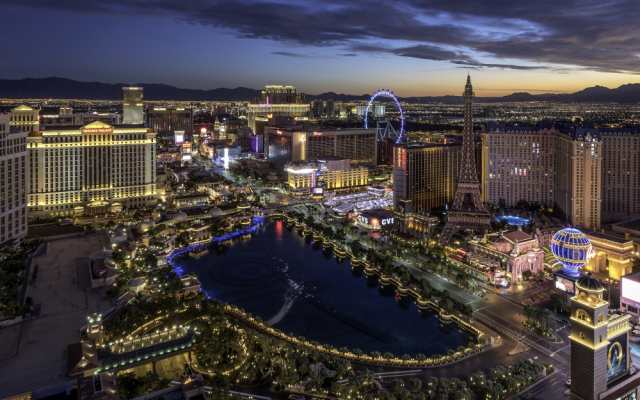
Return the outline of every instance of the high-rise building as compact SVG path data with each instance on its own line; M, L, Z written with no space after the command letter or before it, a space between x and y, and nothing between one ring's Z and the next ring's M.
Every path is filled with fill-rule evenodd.
M571 344L571 397L584 400L604 400L637 399L640 376L632 367L629 339L629 332L631 328L629 321L631 316L627 314L609 314L609 304L604 297L605 288L598 281L589 276L585 276L576 281L576 295L571 298L571 331L569 337Z
M597 230L601 224L601 200L603 188L602 169L603 158L602 149L602 141L593 135L576 132L569 134L562 133L555 129L542 129L536 130L507 128L489 131L482 135L482 174L483 198L485 202L512 208L522 201L558 208L572 225Z
M176 131L181 132L189 136L193 134L193 118L192 111L183 107L154 107L147 110L147 126L153 130L159 138L160 137L169 139L173 139Z
M291 85L265 85L263 89L260 92L260 97L259 102L265 104L291 104L300 103L303 101L303 97L301 93L299 93L295 87Z
M156 175L155 133L148 128L124 125L113 127L102 122L96 121L80 128L63 128L41 131L29 136L27 142L29 157L29 186L28 205L30 213L63 216L86 214L103 214L109 212L116 212L123 207L132 207L150 204L156 200L155 173Z
M122 124L140 125L144 123L143 87L136 87L130 86L122 88L123 94L123 115Z
M0 244L12 240L20 240L26 236L27 230L27 182L29 174L27 167L27 136L39 130L39 118L38 111L30 107L22 105L12 109L8 114L0 115Z
M394 200L394 207L398 211L428 215L432 209L442 207L453 200L460 160L461 146L459 142L448 142L444 141L440 143L404 144L399 144L394 147L393 166Z
M377 148L376 143L376 129L349 129L313 130L296 126L290 128L267 127L264 134L264 147L266 155L269 159L276 161L280 160L287 161L312 161L328 159L346 159L358 163L375 164Z
M297 92L296 88L292 86L272 85L266 85L260 93L257 104L249 104L247 110L247 123L250 129L256 134L262 134L263 126L284 118L299 121L308 120L311 109L310 103L303 103L303 96Z
M634 216L640 216L640 133L634 132L602 131L600 135L602 142L602 216L603 222L613 222Z
M482 134L482 198L484 202L509 207L514 207L522 200L550 206L554 203L554 187L553 183L554 169L553 161L556 136L557 131L548 129L536 130L498 130L493 131Z
M446 243L455 232L465 229L471 229L477 231L485 231L490 223L490 217L481 198L481 186L477 171L475 135L473 128L473 116L472 103L474 94L470 78L468 75L463 95L464 99L464 119L463 138L460 167L454 197L445 227L441 235L441 242Z
M292 146L292 155L294 160L314 160L328 158L348 159L354 162L375 164L376 160L376 133L375 129L346 129L342 130L331 130L294 132Z
M591 229L599 229L601 220L602 167L602 142L589 134L582 136L572 136L560 133L557 137L555 161L555 203L563 212L568 221L573 225Z

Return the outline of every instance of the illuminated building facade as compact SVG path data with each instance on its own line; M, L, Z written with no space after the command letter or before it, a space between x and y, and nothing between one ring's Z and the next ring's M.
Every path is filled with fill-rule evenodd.
M79 128L61 128L37 132L29 136L27 142L29 157L29 186L28 206L31 213L63 216L85 214L102 214L108 212L116 212L123 207L132 207L149 204L157 199L155 180L156 168L155 135L150 129L137 126L120 126L116 127L97 121Z
M47 129L68 126L81 126L86 125L92 122L99 121L112 125L120 125L122 117L120 113L112 112L99 112L95 111L89 112L74 112L73 108L69 106L61 106L56 110L40 110L40 125L41 129Z
M572 225L593 229L599 229L601 222L602 167L602 142L597 138L590 135L572 137L561 133L558 138L555 161L555 168L557 175L555 181L555 201Z
M27 181L28 177L26 140L29 134L39 129L38 111L26 106L20 106L13 109L7 114L0 114L0 244L12 240L20 240L26 236L27 230Z
M261 91L257 104L249 104L247 110L247 120L248 126L255 134L262 134L262 129L257 129L261 126L271 123L280 118L287 118L300 121L304 120L308 120L311 109L310 103L303 103L303 96L297 92L295 87L288 85L266 85Z
M180 107L171 108L163 107L155 107L147 109L147 126L153 130L158 137L167 138L174 138L177 131L180 132L184 135L191 135L193 132L193 118L191 110Z
M563 212L571 225L592 229L600 229L603 186L602 173L603 158L602 149L602 141L597 137L590 134L565 134L553 129L542 129L537 131L508 129L492 131L482 134L482 192L483 200L491 204L515 207L521 200L549 207L556 206Z
M301 131L293 132L291 144L292 149L291 154L292 161L311 161L329 158L333 158L350 160L355 163L376 164L376 129L345 129L343 130Z
M604 275L609 278L618 281L623 276L631 273L633 268L634 254L634 244L632 240L627 239L623 236L611 233L587 232L586 234L592 245L592 254L585 267L585 269L599 275Z
M552 205L554 201L553 170L553 154L556 131L544 129L536 131L525 130L521 131L506 131L498 130L482 134L482 196L484 202L495 204L503 204L507 207L515 207L521 199L530 202L536 202L542 205Z
M264 149L266 157L275 162L290 161L294 162L301 161L313 161L329 159L345 159L355 163L375 165L377 156L376 129L358 129L318 130L307 130L299 125L287 128L267 127L264 134Z
M122 87L123 95L123 113L122 124L140 125L144 123L143 87Z
M340 191L349 190L368 185L368 169L364 167L351 168L349 160L329 160L331 161L307 162L293 162L286 165L285 170L287 173L287 182L289 187L294 190L301 191L310 191L316 188L323 188L320 190Z
M265 85L263 89L260 92L260 102L266 104L282 104L301 103L303 100L303 95L297 91L296 87L289 85Z
M447 142L437 143L405 144L395 145L393 160L394 206L397 210L401 208L405 212L428 215L431 209L441 207L453 200L460 160L460 143Z
M324 190L333 190L350 189L365 186L368 184L368 168L362 167L357 168L353 168L332 170L328 170L322 173L321 179L324 183Z
M604 298L604 289L600 282L588 276L584 276L576 282L576 294L571 299L571 331L569 337L571 344L571 392L572 398L591 400L637 399L640 376L631 367L632 363L629 343L630 315L609 314L609 304Z
M640 216L640 168L640 135L636 132L601 132L602 146L602 218L604 222L611 222L626 219L630 216Z
M309 192L316 186L318 171L318 166L314 163L306 163L295 162L286 165L285 170L287 173L287 183L290 189L301 192Z

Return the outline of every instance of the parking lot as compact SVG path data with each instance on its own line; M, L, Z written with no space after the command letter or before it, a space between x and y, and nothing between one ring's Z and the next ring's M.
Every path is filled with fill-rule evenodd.
M56 391L70 381L66 373L67 368L66 349L68 345L79 340L79 329L84 323L87 314L95 311L108 309L109 304L104 298L104 290L91 289L89 282L88 259L93 256L99 256L105 243L103 236L96 234L87 235L48 242L46 252L33 259L33 265L38 265L38 278L28 289L27 295L32 297L34 304L40 306L40 314L35 318L7 328L0 329L0 397L32 390L36 392Z

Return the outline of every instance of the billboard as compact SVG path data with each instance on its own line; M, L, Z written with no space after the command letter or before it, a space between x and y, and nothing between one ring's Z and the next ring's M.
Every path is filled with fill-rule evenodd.
M626 277L621 277L621 296L623 299L627 299L640 304L640 282L631 279Z
M174 136L175 144L178 145L182 144L184 141L185 132L183 131L174 131Z
M623 334L611 339L610 339L607 351L607 382L610 382L626 374L628 361L627 338L627 334Z
M555 288L562 291L566 293L573 294L575 293L575 282L562 276L558 275L556 275L555 279Z

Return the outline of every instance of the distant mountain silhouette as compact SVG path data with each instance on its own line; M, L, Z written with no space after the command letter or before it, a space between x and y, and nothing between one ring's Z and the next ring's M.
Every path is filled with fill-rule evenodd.
M97 82L84 82L55 77L49 78L30 78L14 80L0 79L0 98L51 98L84 99L117 100L121 99L121 88L130 84L112 84ZM546 101L567 102L606 102L629 103L640 102L640 84L626 84L617 88L611 89L601 86L590 87L571 94L541 94L535 95L525 92L518 92L502 97L477 97L478 102ZM136 84L144 87L144 99L149 100L221 101L250 101L256 99L259 90L245 87L210 89L212 90L185 89L163 84L144 84ZM308 99L344 101L365 100L369 98L368 94L353 95L329 92L316 95L307 95ZM463 100L460 96L430 96L408 97L402 98L403 101L415 103L428 102L459 103Z
M0 80L0 98L50 98L83 99L118 100L122 98L122 86L137 85L144 87L144 100L191 100L195 101L216 100L239 100L249 100L255 98L258 92L254 89L243 87L238 87L233 89L223 88L208 90L184 89L162 84L126 84L120 83L112 84L97 82L83 82L63 78L53 77L49 78L30 78L15 80Z

